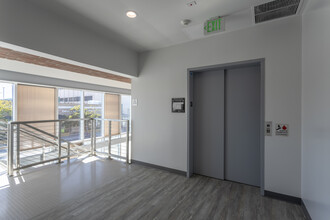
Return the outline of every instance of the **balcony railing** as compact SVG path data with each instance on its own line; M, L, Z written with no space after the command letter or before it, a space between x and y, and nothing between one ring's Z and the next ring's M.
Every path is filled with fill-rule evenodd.
M7 164L8 174L13 175L14 171L55 161L60 163L64 160L83 155L106 155L107 157L126 161L127 163L131 163L130 148L130 127L129 120L122 120L108 119L93 118L89 119L75 119L53 120L13 122L9 122L6 127L1 125L2 131L7 131L1 133L1 140L7 140L7 145L8 153ZM126 128L124 132L120 132L122 127Z

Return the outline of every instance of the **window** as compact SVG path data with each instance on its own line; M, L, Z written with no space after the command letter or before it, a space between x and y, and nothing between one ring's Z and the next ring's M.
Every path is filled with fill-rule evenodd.
M13 88L14 88L13 84L5 83L0 83L0 164L0 171L4 171L2 168L6 166L7 150L7 127L6 123L13 120Z
M81 115L81 101L82 91L70 89L58 89L58 118L61 119L76 119L81 118L80 113ZM67 141L80 140L80 123L79 121L76 121L72 122L64 122L62 126L62 138Z
M13 120L13 84L5 83L0 83L0 120L8 122Z
M131 116L131 96L127 95L121 95L121 119L126 120L130 120ZM126 122L124 123L125 122L121 123L121 132L125 132L127 131L127 127Z
M55 100L51 100L47 97L47 101L53 103L54 112L47 110L48 114L55 116L57 115L59 120L86 118L105 118L130 120L131 114L131 96L127 95L111 94L106 94L102 92L77 90L78 89L58 88L53 88L55 93L57 89L57 111L54 107L56 104ZM67 121L62 123L62 138L67 141L73 141L80 140L91 137L91 123L80 121ZM15 88L14 84L8 83L0 83L0 121L8 122L13 120L13 99L15 96ZM40 118L41 116L38 112L36 115L37 119L30 119L20 118L27 112L25 106L22 107L22 103L18 102L17 107L20 107L17 112L17 118L14 120L52 120L57 118L48 116L44 118ZM104 122L96 120L96 137L107 136L108 130ZM126 123L114 122L112 124L112 135L117 135L121 132L126 132L127 128ZM19 88L27 87L40 88L35 86L17 85L18 91L17 96L21 98L17 101L27 100L24 94L28 94ZM27 114L30 116L37 111ZM47 87L39 87L43 89ZM40 101L44 104L46 102Z
M84 118L102 118L103 108L103 98L104 94L105 93L85 91L87 92L84 92ZM98 137L102 135L102 122L100 121L96 121L96 136ZM87 138L91 135L89 134L85 134L85 138Z

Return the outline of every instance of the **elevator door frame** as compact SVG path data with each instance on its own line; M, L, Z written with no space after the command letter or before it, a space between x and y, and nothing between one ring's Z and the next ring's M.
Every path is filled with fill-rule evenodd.
M187 177L192 176L193 172L193 163L194 165L193 156L193 107L191 106L191 102L193 106L193 72L202 72L219 69L233 68L237 68L249 66L254 65L260 65L260 75L261 79L260 92L260 132L260 191L261 195L264 195L264 167L265 137L264 133L265 119L265 58L262 59L258 59L238 62L223 64L209 66L190 68L187 71L187 103L187 129L188 127L187 136Z

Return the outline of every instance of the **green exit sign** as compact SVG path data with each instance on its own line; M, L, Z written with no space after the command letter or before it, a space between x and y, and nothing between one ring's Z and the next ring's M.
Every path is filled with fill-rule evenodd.
M219 17L215 17L208 20L204 23L204 35L208 35L208 34L221 32L225 30L225 22L224 17L223 17L217 16Z

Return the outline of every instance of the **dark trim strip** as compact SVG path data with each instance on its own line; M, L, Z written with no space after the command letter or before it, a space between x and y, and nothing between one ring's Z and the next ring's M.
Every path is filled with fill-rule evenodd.
M312 220L312 219L307 209L303 200L301 200L301 203L302 209L307 220Z
M187 175L186 172L170 168L165 167L152 164L139 161L135 160L132 160L131 162L136 164L149 167L158 169L166 171L177 174L185 176Z
M265 189L264 194L265 196L276 199L292 203L300 205L302 204L302 202L301 198L287 195L273 192L269 191L266 191Z

